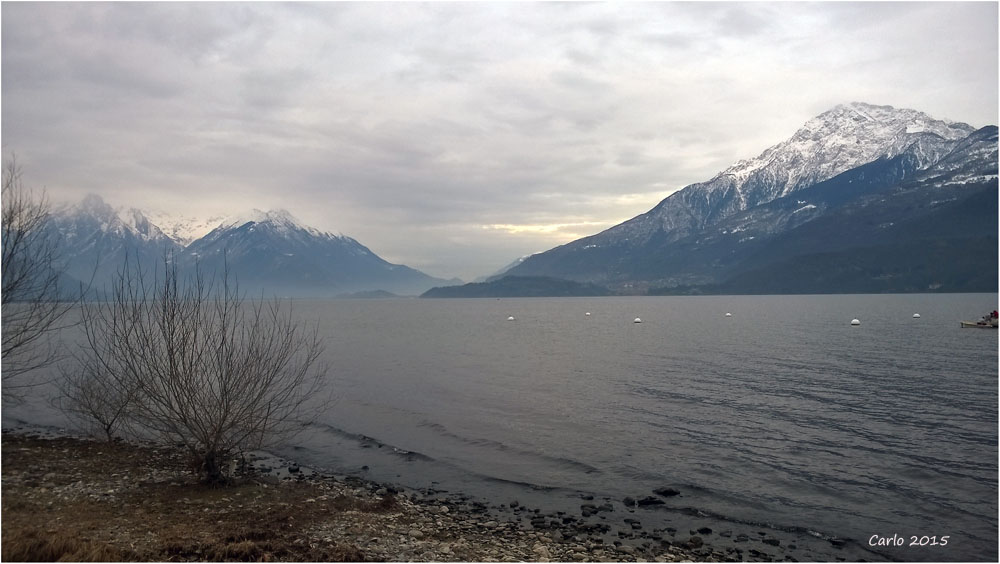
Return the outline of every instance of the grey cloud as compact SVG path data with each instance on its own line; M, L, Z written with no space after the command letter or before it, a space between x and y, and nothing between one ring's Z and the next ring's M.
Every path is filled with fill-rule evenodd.
M553 83L574 93L590 96L606 94L612 91L612 86L606 81L590 78L578 72L571 72L563 70L552 72L552 79Z
M644 40L650 43L660 45L669 49L687 50L695 47L704 42L704 37L693 33L683 32L656 32L643 36Z
M762 4L755 5L749 4L720 4L718 15L716 19L716 32L721 35L741 37L770 35L774 28L774 22L779 19L770 5Z
M239 78L239 94L245 105L254 110L262 112L276 111L294 105L298 97L315 75L309 70L296 66L290 68L242 71Z
M90 95L99 98L102 104L113 104L119 101L136 97L159 98L167 98L175 96L182 91L182 85L165 76L150 71L148 66L122 61L105 53L94 53L77 57L73 62L72 77L82 86L91 88ZM84 98L83 103L89 102Z
M615 19L600 17L586 22L583 26L590 33L600 38L607 40L612 40L616 39L621 35L622 31L621 25Z
M171 52L196 62L213 53L224 49L228 38L252 26L258 25L260 21L252 10L237 4L199 6L193 3L175 7L165 4L154 3L147 6L134 3L115 3L109 5L103 22L80 20L79 32L95 28L108 30L122 40L148 44L160 45ZM85 15L88 10L81 10L81 15Z
M789 135L807 119L837 103L856 100L907 106L978 125L996 122L997 93L996 4L975 3L807 4L717 3L595 4L252 3L2 4L3 149L17 151L28 180L70 200L86 191L100 191L117 203L172 202L178 212L219 214L245 207L284 207L320 228L348 233L387 257L441 274L471 277L557 243L576 226L544 235L483 229L482 225L582 225L584 231L646 211L672 190L707 179L736 159L749 157Z
M619 154L615 161L619 166L628 167L633 167L646 163L646 158L640 149L628 149L619 153Z

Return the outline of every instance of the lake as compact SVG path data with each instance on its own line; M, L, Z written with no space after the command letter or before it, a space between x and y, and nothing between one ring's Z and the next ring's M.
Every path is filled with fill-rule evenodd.
M975 319L998 306L996 294L931 295L744 296L437 300L418 299L293 301L295 315L318 322L326 338L333 404L314 425L277 453L326 471L362 474L376 480L558 510L580 514L581 496L611 501L616 510L605 519L641 518L643 525L677 528L679 539L696 527L769 534L800 547L797 559L900 559L918 561L997 561L998 332L958 327L960 319ZM680 491L661 505L627 511L623 498L642 499L663 486ZM5 411L4 420L51 421L36 414L38 402ZM904 546L883 546L901 537ZM733 541L712 537L712 545Z

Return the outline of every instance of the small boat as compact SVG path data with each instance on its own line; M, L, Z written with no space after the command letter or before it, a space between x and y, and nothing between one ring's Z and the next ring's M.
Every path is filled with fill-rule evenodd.
M978 321L961 321L961 327L966 328L990 328L994 329L998 328L998 314L997 310L995 310L985 315Z
M998 329L997 318L993 318L989 321L985 320L975 321L961 321L961 328L979 328Z

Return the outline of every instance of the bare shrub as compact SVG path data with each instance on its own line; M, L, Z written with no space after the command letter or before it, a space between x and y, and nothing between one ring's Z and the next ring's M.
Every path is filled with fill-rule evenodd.
M107 350L95 355L79 355L72 368L60 367L61 378L58 382L59 395L54 400L54 405L76 421L79 426L92 435L102 434L109 442L118 437L130 436L133 420L131 412L138 400L138 392L130 381L114 377L98 359L107 357L113 352ZM112 342L104 341L99 344L105 346L113 346Z
M293 319L290 304L276 300L249 300L242 296L226 271L207 281L199 270L182 280L170 257L165 258L163 273L146 273L131 262L122 267L107 300L82 304L82 321L87 343L80 356L81 370L76 391L111 386L119 398L128 400L123 412L137 429L165 442L184 444L206 483L218 483L228 481L228 465L236 454L274 444L301 429L322 405L313 403L326 375L326 368L317 362L324 348L315 325L307 328Z
M2 315L2 347L0 353L3 362L2 381L2 397L4 402L19 401L25 388L38 384L25 378L26 373L53 363L59 358L59 350L48 337L60 328L59 321L73 305L72 301L65 301L60 289L61 268L58 262L57 242L46 233L45 226L49 217L50 205L44 193L37 195L23 185L21 172L13 156L4 161L2 178L2 212L0 218L2 225L2 290L0 294L0 311Z

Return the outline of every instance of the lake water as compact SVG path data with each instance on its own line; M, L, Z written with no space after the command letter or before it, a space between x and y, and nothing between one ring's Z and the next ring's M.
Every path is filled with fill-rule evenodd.
M803 547L798 559L899 559L921 561L998 560L998 331L960 328L959 323L998 307L996 295L747 296L457 300L295 301L297 316L318 321L328 340L326 353L335 403L282 454L328 471L365 473L370 478L416 488L429 488L580 513L581 495L612 500L616 519L639 516L645 526L672 526L683 532L703 523L715 530L762 531ZM661 506L628 513L621 500L628 495L640 500L662 486L682 492ZM873 536L904 538L904 547L870 546ZM4 417L30 420L30 402ZM830 538L848 539L845 546L833 547Z

